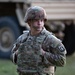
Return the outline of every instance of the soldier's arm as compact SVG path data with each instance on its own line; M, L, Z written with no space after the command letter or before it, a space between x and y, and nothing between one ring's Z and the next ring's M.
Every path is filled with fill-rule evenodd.
M20 45L21 39L20 41L21 37L21 35L16 41L13 46L11 53L11 58L12 62L16 64L17 61L18 49Z
M12 60L15 64L17 60L18 50L18 49L20 46L26 39L29 32L28 30L26 31L24 31L24 33L18 37L18 38L13 46L12 50L11 54L12 52L11 57Z
M66 62L66 50L64 46L61 41L54 36L51 37L46 40L50 43L47 43L49 44L51 48L49 49L51 49L50 52L45 51L44 54L44 55L50 63L51 63L56 66L64 66L64 65ZM50 42L49 41L50 39Z

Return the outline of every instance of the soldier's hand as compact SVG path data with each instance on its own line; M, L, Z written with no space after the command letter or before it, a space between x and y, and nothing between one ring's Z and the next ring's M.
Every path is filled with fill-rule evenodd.
M41 56L42 55L46 54L45 53L45 52L42 48L40 51Z

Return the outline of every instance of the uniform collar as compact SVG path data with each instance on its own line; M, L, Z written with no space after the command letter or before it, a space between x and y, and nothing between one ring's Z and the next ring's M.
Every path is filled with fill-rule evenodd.
M41 30L40 34L44 34L46 30L45 26L42 31Z

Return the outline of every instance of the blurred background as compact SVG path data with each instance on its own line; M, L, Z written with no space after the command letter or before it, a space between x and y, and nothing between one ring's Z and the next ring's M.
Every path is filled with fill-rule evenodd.
M66 48L67 52L67 62L65 66L63 67L57 67L56 71L56 75L74 75L75 73L75 0L0 0L0 75L17 75L16 69L16 65L13 64L10 59L11 51L12 48L15 41L18 37L18 36L22 34L24 30L28 30L29 28L29 26L25 23L23 19L24 19L24 16L26 11L28 7L33 6L41 6L46 10L47 14L48 21L45 24L46 29L50 31L51 32L53 32L55 36L62 40L63 43Z

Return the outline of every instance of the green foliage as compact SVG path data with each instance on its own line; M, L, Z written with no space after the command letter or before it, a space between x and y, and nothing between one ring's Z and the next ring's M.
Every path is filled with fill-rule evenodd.
M75 56L68 56L67 58L67 62L65 66L63 67L57 67L55 75L75 75ZM18 75L16 71L17 66L10 61L11 60L4 60L0 59L0 75Z

